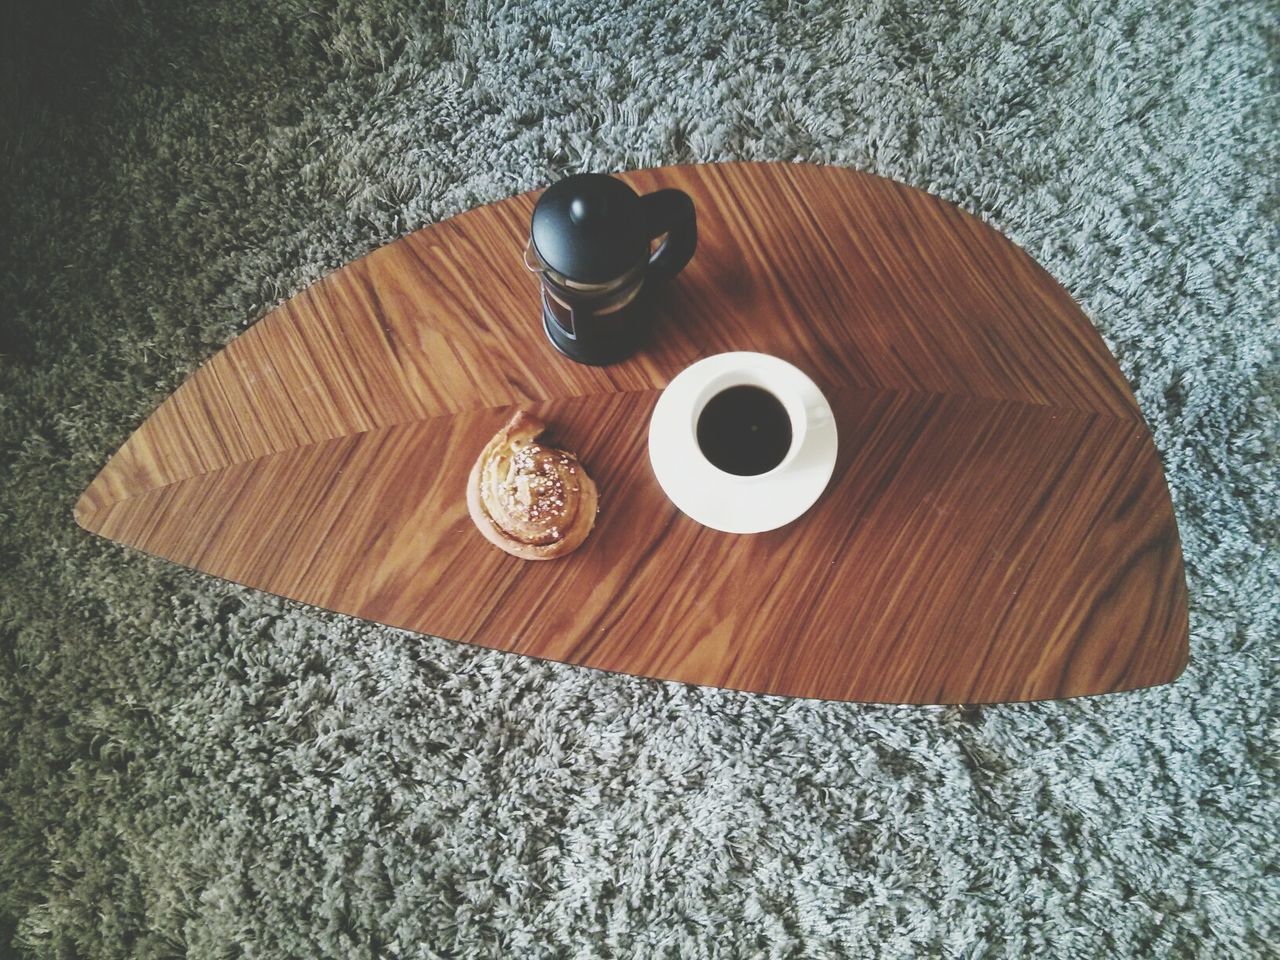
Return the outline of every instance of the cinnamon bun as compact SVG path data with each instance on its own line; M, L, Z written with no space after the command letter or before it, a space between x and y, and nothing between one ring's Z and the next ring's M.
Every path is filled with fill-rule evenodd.
M573 454L537 441L547 427L539 418L519 410L486 446L469 475L467 501L471 517L484 537L507 553L524 559L541 560L559 558L580 546L593 528L598 500L596 486Z

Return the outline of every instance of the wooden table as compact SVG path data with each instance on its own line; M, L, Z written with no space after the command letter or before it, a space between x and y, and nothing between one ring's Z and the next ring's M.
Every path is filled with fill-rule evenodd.
M74 512L85 529L188 566L273 593L386 624L538 657L652 677L796 696L900 702L993 702L1094 694L1173 681L1187 661L1187 597L1178 535L1157 452L1127 384L1105 345L1070 296L1019 248L957 207L902 184L846 169L780 163L671 167L622 175L641 193L672 185L692 194L699 213L700 248L666 296L651 347L606 369L579 366L550 349L540 325L535 283L520 263L535 195L521 195L413 233L315 283L250 328L182 385L129 439L84 493ZM776 354L808 372L829 397L839 425L840 455L827 492L801 520L765 535L733 536L699 526L666 501L647 462L647 422L662 387L697 358L737 348ZM578 552L550 563L521 562L491 547L472 526L464 501L466 476L481 447L518 405L551 423L551 439L578 453L599 485L603 505L594 534Z

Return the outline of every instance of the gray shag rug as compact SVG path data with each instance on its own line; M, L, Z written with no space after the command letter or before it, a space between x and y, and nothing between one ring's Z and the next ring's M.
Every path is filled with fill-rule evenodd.
M482 2L417 7L373 0L152 4L34 2L9 17L2 62L0 433L0 941L35 957L762 957L1263 957L1280 942L1276 759L1277 519L1277 34L1271 2L863 3ZM574 172L729 159L818 161L871 170L955 200L1019 242L1078 297L1130 377L1163 457L1183 537L1192 603L1192 664L1177 684L1134 694L968 711L792 701L608 675L423 638L303 607L147 558L79 531L70 507L109 455L188 374L276 303L337 266L410 230Z

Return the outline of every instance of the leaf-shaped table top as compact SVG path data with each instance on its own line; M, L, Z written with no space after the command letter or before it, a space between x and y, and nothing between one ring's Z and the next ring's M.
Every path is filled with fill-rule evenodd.
M602 369L577 365L553 351L541 330L535 282L520 263L535 195L526 194L468 212L400 239L316 282L241 335L184 383L126 442L81 497L75 516L86 529L202 571L315 605L404 628L509 651L626 673L784 695L899 702L987 702L1095 694L1171 681L1187 661L1187 596L1178 535L1159 459L1128 386L1105 345L1070 296L1020 249L972 216L915 188L851 170L789 163L670 167L622 174L640 193L673 185L693 196L700 220L698 253L665 295L651 345L628 361ZM819 502L793 525L741 537L698 526L666 500L647 462L647 423L661 389L685 366L712 353L741 349L772 353L803 368L829 397L841 445L833 479ZM470 522L463 493L472 461L517 405L548 420L551 440L578 453L601 490L601 515L585 546L556 562L523 562L490 547Z

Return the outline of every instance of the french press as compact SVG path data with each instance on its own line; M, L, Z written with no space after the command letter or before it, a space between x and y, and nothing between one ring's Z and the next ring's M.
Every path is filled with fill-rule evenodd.
M638 349L648 335L656 293L690 261L697 243L695 210L690 196L676 189L665 189L641 196L622 181L604 174L578 174L555 183L542 194L533 212L529 241L524 255L527 268L540 274L543 326L552 344L564 355L584 364L603 365L622 360ZM653 241L666 236L655 250L651 249Z

